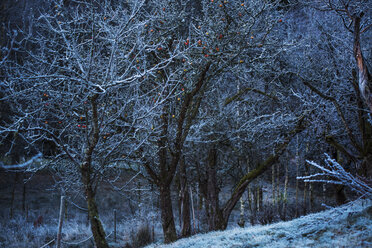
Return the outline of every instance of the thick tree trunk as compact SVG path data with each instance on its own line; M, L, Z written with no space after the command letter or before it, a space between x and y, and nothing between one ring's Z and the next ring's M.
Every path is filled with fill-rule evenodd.
M99 248L109 248L108 244L106 240L106 236L101 222L99 216L97 205L95 199L95 195L92 184L91 177L91 166L88 162L84 162L81 168L82 179L85 188L86 202L87 200L88 212L89 220L91 225L91 229L96 247Z
M362 16L363 15L355 16L357 15L353 16L354 28L354 56L356 61L357 69L358 67L359 89L362 97L372 114L372 92L371 77L368 71L368 69L364 60L361 48L360 41L360 23Z
M180 182L181 200L180 198L181 206L182 225L181 236L183 237L187 237L191 235L191 231L190 210L190 195L189 195L187 179L186 168L184 160L184 158L181 158L180 163L180 168L179 166L180 172Z
M167 186L160 186L160 204L161 214L162 224L164 236L164 241L165 243L169 243L173 242L177 240L177 236L174 219L173 213L171 196L170 185L165 185Z
M101 221L100 221L97 207L96 202L94 196L93 190L89 187L86 191L88 207L88 211L90 223L91 225L91 229L96 247L99 248L109 248L106 238L105 232L102 225Z
M109 248L106 238L104 229L100 220L96 202L95 199L95 191L93 190L92 169L92 155L95 148L98 142L99 138L99 130L98 113L96 99L98 98L98 94L97 94L90 97L90 100L92 108L92 116L93 130L88 147L85 152L83 162L80 167L81 170L82 180L84 186L88 209L88 217L91 225L91 229L96 247L99 248Z
M208 183L207 185L208 189L208 197L209 213L209 217L208 222L210 230L222 230L226 228L227 224L223 219L222 212L219 207L219 192L217 184L216 168L217 164L217 148L212 148L209 150L207 167Z

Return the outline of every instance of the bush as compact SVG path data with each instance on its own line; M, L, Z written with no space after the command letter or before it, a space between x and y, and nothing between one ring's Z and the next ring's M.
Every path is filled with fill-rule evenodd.
M151 243L152 241L151 229L150 229L149 225L144 225L140 227L138 231L135 235L133 234L131 235L132 245L133 248L138 248L143 247Z
M130 243L126 243L123 248L133 248L131 244Z
M259 223L264 225L269 224L274 222L276 215L277 209L274 205L270 204L265 204L264 206L263 204L261 211L260 210L257 214L257 219Z

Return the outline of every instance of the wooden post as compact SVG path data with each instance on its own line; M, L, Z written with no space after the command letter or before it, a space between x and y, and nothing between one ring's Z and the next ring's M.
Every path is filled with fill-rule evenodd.
M116 240L117 234L116 236L117 232L116 222L117 216L117 212L115 208L114 211L114 242L116 242Z
M62 232L62 228L64 216L65 206L64 202L65 200L65 196L61 196L60 211L59 218L58 229L56 245L56 248L61 248L61 242Z

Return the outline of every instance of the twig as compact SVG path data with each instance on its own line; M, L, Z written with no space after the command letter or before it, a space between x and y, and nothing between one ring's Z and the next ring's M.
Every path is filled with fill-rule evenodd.
M51 244L56 240L54 239L52 240L40 247L40 248L44 248Z

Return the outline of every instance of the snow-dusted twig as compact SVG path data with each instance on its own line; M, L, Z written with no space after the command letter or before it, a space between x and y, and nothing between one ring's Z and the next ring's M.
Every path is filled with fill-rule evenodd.
M309 176L297 177L297 179L303 180L306 182L320 182L334 184L342 184L350 188L354 191L363 196L367 197L372 198L372 188L363 178L355 176L345 170L336 160L331 158L328 154L325 154L326 158L325 160L326 166L319 165L313 161L305 161L310 165L315 167L322 171L322 172L310 175Z
M13 169L21 169L25 168L34 163L37 159L41 158L42 154L40 153L39 153L33 157L29 160L25 162L20 164L10 165L6 165L0 164L0 167L6 169L6 170Z

